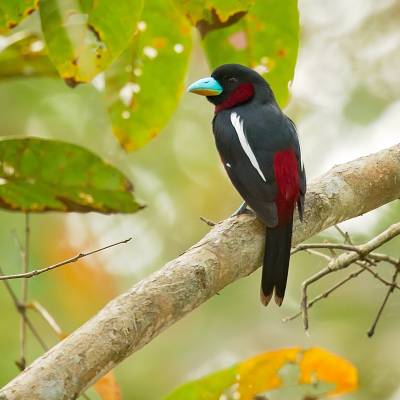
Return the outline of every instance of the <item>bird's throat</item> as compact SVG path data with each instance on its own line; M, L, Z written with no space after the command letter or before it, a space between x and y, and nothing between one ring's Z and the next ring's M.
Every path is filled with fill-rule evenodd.
M221 103L216 105L215 110L215 114L225 109L228 109L248 101L254 96L254 86L250 83L242 83L229 95L230 96Z

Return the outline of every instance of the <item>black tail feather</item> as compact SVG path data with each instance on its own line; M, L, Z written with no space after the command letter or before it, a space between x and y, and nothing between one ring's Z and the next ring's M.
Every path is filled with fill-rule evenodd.
M275 292L275 302L280 306L283 300L285 292L287 279L290 256L292 233L292 219L287 224L271 228L266 227L266 233L265 252L263 261L263 265L261 287L261 300L264 305L267 305L272 297L274 290Z

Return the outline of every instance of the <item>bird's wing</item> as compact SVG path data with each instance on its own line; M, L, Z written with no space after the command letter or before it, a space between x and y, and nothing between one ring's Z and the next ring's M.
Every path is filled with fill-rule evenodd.
M303 214L304 197L306 189L306 181L304 167L302 163L300 145L294 123L276 108L260 108L256 110L250 107L246 108L241 107L241 110L226 112L214 119L213 128L217 146L226 170L233 184L244 199L254 210L267 226L272 227L278 224L278 216L275 202L278 191L274 168L274 157L279 151L288 150L293 150L297 160L297 171L299 179L299 188L300 194L298 202L298 208L301 219Z
M256 213L263 222L270 227L275 227L278 223L278 218L277 209L274 201L277 191L276 183L274 177L272 161L273 151L256 152L254 143L249 140L249 130L256 128L251 124L247 125L245 120L237 113L234 112L228 113L227 112L214 119L213 128L217 147L226 170L233 184L246 202Z

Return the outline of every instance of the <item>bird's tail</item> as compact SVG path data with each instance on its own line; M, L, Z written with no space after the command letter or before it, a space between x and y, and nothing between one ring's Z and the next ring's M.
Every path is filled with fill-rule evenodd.
M275 301L277 305L281 305L284 297L286 286L290 256L292 233L292 218L288 223L283 225L272 228L266 228L265 254L264 252L262 275L261 288L260 296L262 303L267 306L272 297L273 292L275 291Z

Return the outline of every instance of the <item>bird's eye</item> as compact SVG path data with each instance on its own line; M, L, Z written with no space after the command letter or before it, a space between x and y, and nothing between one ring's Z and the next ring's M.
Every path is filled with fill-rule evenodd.
M237 81L238 80L234 77L229 77L228 80L229 83L236 83Z

